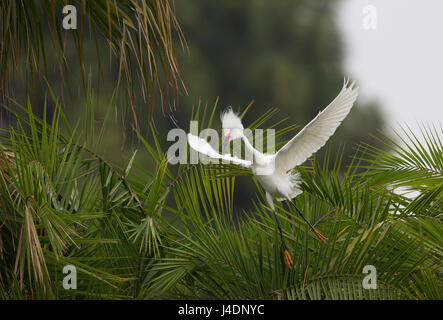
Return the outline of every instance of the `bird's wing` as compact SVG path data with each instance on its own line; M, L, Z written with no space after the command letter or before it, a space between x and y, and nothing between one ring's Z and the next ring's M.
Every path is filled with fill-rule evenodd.
M275 154L275 169L285 173L296 166L300 165L310 157L314 153L323 146L336 129L341 123L350 111L358 95L358 88L354 88L354 83L348 86L349 81L345 81L342 89L336 98L322 111L292 139Z
M239 158L231 156L228 154L222 155L215 151L212 147L207 141L203 139L188 133L188 142L191 147L195 150L212 158L217 159L222 159L230 161L234 164L242 166L248 168L251 166L251 161L239 159Z

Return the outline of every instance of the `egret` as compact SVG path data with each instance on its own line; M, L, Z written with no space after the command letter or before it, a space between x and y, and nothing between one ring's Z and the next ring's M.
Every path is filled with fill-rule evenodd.
M242 139L246 150L252 154L252 161L240 159L227 154L221 155L205 140L188 133L188 144L195 150L212 158L227 160L234 164L251 169L253 174L266 192L266 198L275 218L280 235L284 256L284 261L287 267L291 268L293 264L291 256L286 246L283 236L281 225L276 213L273 200L282 201L287 200L293 205L297 212L309 226L319 240L325 243L328 239L315 229L313 225L308 221L292 200L303 191L298 187L301 180L300 175L293 170L296 166L301 165L314 153L322 147L349 113L358 95L358 87L354 87L354 82L350 85L348 80L345 80L342 89L334 100L275 154L264 154L255 149L243 133L244 128L240 117L229 107L221 114L222 128L224 136L223 145L237 139Z

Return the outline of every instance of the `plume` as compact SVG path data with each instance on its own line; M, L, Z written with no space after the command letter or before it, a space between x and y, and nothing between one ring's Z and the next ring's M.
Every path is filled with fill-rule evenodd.
M232 109L232 107L228 106L221 114L222 128L227 129L239 129L243 130L244 128L242 124L241 119Z

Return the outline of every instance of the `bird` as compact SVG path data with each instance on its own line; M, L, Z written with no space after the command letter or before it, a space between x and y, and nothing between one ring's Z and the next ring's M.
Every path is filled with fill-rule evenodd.
M223 155L214 150L206 140L188 133L187 139L191 148L211 158L227 160L233 164L251 169L253 174L266 193L266 199L274 215L280 235L283 252L284 263L288 268L292 268L293 264L292 258L284 241L281 224L275 210L274 201L289 201L321 242L325 243L329 239L319 233L298 208L293 200L298 195L302 193L300 185L301 179L300 174L293 169L301 165L318 150L323 147L349 113L358 96L358 88L355 83L345 79L341 90L334 100L279 150L273 154L264 154L254 148L243 132L244 128L240 116L233 111L232 107L228 107L221 113L221 117L224 146L235 139L242 139L246 150L252 154L252 160L244 160L227 154Z

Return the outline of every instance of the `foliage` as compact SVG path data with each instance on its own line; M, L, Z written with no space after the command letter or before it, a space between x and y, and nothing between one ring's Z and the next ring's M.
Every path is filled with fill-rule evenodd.
M260 115L276 107L281 111L274 117L276 121L288 119L302 128L317 115L319 111L326 107L339 92L344 76L353 78L363 93L367 88L345 68L346 53L342 35L337 18L337 12L341 2L337 0L280 0L266 1L244 0L176 1L177 16L183 31L186 35L190 53L177 52L183 78L190 94L181 98L183 106L196 103L196 97L200 97L202 101L212 101L219 97L219 104L224 107L231 105L235 111L241 110L244 105L254 102L253 112L246 112L243 123L251 123ZM353 146L364 141L376 146L378 141L370 137L385 125L383 112L376 101L358 99L356 105L328 143L331 149L345 147L343 161L348 165L348 159L353 157ZM250 205L248 199L254 195L255 189L248 179L241 179L237 181L245 197L238 200L238 205L245 209ZM184 112L178 112L174 114L180 127L187 128L188 115ZM286 132L279 141L290 139L293 132ZM321 160L326 150L320 150L317 156Z
M296 199L297 205L329 240L325 245L319 242L293 208L280 203L276 206L288 247L295 261L293 270L285 267L275 223L260 187L247 209L239 210L239 175L251 176L250 171L229 165L168 165L155 123L149 121L150 139L136 130L141 145L120 168L97 151L109 135L109 118L121 83L125 84L126 113L132 114L137 130L136 93L139 84L150 115L155 89L159 89L162 103L181 84L174 43L184 40L169 1L128 0L124 1L71 1L81 12L78 31L61 31L57 13L67 1L8 1L0 2L0 43L2 99L10 98L4 106L11 115L11 127L1 129L0 144L0 299L162 299L166 298L231 299L441 299L442 247L443 127L423 126L420 137L406 128L399 136L401 143L381 134L375 144L363 143L347 166L347 152L341 151L311 160L299 169L304 193ZM206 1L179 4L184 17L199 17L183 23L196 35L190 47L199 62L199 68L188 65L204 98L213 80L220 79L222 91L209 91L236 105L245 105L236 95L256 97L261 105L275 103L285 109L304 106L324 106L335 93L332 89L341 68L340 42L332 20L332 1L282 1L278 7L273 2L223 1L225 11L218 11ZM65 115L58 97L48 85L44 101L36 101L37 83L44 77L50 85L49 72L55 66L68 87L73 70L67 65L70 42L79 61L82 88L86 100L83 117L73 125L72 115ZM119 59L118 79L102 125L97 121L90 75L85 66L86 36L88 32L95 45L98 73L104 78L100 49L104 39L110 56ZM282 143L296 125L284 126L281 119L275 120L276 108L257 110L249 127L278 128L276 135ZM34 94L32 102L20 103L8 86L24 70L25 87ZM218 108L199 105L191 113L191 119L198 119L200 127L211 127ZM229 63L214 64L214 76L205 76L204 66L211 64L197 50L201 42L213 59L222 62L220 46L227 46ZM78 273L77 290L65 290L62 285L65 265L74 265ZM377 290L362 289L364 265L374 265L377 270ZM202 35L202 15L210 22L223 24L223 32L216 37ZM142 152L149 155L150 169L136 158ZM377 123L377 109L367 109L374 117L372 122L359 112L365 123ZM309 120L318 111L303 112L302 120ZM361 126L348 132L372 131ZM192 13L197 7L205 11L205 15ZM188 113L176 114L181 122ZM43 34L49 34L50 42L45 41Z
M315 159L299 169L303 179L303 194L296 199L297 205L329 240L326 245L320 243L293 209L280 203L276 206L287 243L295 262L294 269L285 268L275 223L261 191L253 201L254 206L240 217L236 211L236 168L230 165L179 165L174 173L164 157L154 131L151 144L140 135L143 145L157 165L153 173L140 166L132 155L125 168L113 166L93 151L94 144L100 144L91 133L99 129L78 125L71 127L58 103L51 121L36 118L29 102L26 107L18 106L17 125L4 131L1 154L0 199L0 296L7 299L55 298L60 299L80 298L125 299L149 298L252 299L441 299L442 227L441 223L443 178L441 168L443 153L441 127L423 127L423 140L406 130L403 134L407 147L396 145L383 135L379 138L391 148L388 152L367 145L357 152L350 167L343 168L341 153L334 158L327 156L320 164ZM76 265L78 273L78 290L62 289L63 267L68 264ZM377 290L362 289L364 265L374 265L377 270ZM193 114L210 127L214 110L196 109ZM416 192L411 197L396 191L399 186Z
M123 114L131 114L137 126L136 92L141 91L146 111L151 114L156 90L159 94L162 106L170 99L174 100L174 92L183 87L176 58L174 41L176 36L183 42L183 35L169 0L150 1L146 0L105 1L27 0L5 0L0 3L0 58L1 98L5 103L7 97L14 97L15 92L12 87L12 81L19 72L25 72L21 75L26 81L27 95L31 92L35 96L38 83L44 78L49 79L49 73L56 67L61 79L70 91L71 99L75 83L70 80L74 70L80 70L83 93L87 95L88 69L86 52L91 44L96 54L93 65L97 67L98 78L105 82L104 69L107 62L111 65L111 58L116 59L118 64L118 75L117 86L110 86L116 91L122 82L124 86L123 94L127 104ZM63 30L62 25L62 9L67 4L75 6L77 10L77 30ZM102 42L106 43L104 50L109 51L109 62L101 60ZM71 54L77 57L79 64L72 65Z

